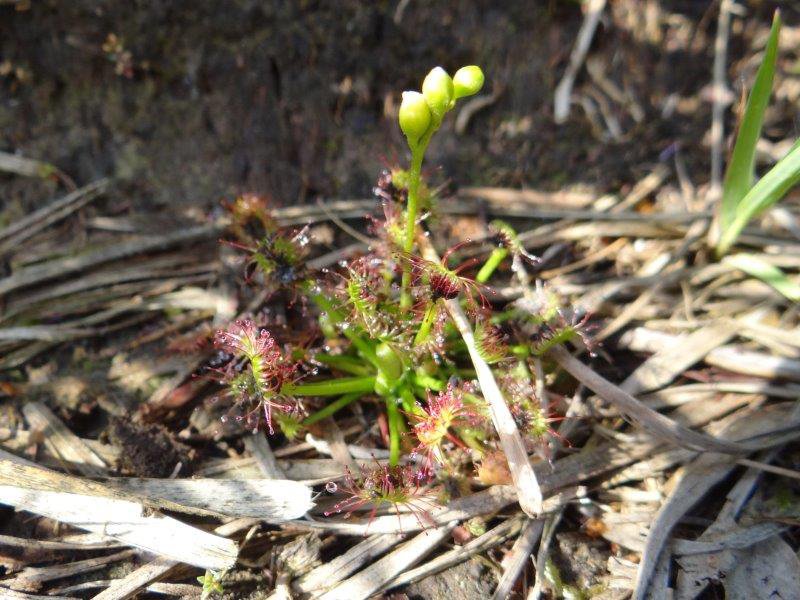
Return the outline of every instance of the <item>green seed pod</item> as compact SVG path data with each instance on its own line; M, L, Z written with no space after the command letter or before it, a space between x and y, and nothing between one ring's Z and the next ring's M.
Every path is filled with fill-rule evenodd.
M451 107L454 97L454 87L453 80L443 68L437 66L431 70L424 80L422 86L422 93L436 121L440 121L444 115Z
M431 111L423 95L419 92L407 91L402 93L402 100L399 112L399 122L401 129L408 140L409 145L413 147L416 146L419 140L427 131L431 122Z
M454 90L454 95L455 99L473 95L480 91L484 83L484 75L480 67L473 65L460 68L455 74L453 78Z
M393 348L385 342L378 345L376 349L376 359L381 371L389 378L394 381L398 380L403 375L403 364L401 359Z

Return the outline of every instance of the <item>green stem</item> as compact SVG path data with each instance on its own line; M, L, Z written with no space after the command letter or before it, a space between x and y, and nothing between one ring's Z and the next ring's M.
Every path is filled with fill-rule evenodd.
M389 460L390 466L395 466L399 464L400 452L401 418L395 397L386 397L387 412L389 431L389 449L390 453Z
M321 293L315 293L311 292L311 298L321 310L327 312L333 324L345 323L347 326L342 328L343 333L363 356L367 360L377 368L377 363L374 350L369 344L360 337L354 326L350 325L345 322L345 317L335 308L333 303L328 297Z
M364 394L373 391L375 383L375 376L365 376L363 377L342 378L331 380L298 384L286 384L281 387L281 394L289 396L328 396L353 393Z
M429 136L420 140L416 148L412 148L412 158L409 176L408 201L406 216L406 224L403 250L407 255L413 251L418 208L421 167ZM411 264L406 261L404 265L402 277L400 306L405 309L410 308L412 300L409 289L411 282Z
M529 345L518 344L510 346L510 350L513 355L521 359L525 359L531 355L531 350Z
M372 372L372 369L356 358L350 356L338 355L332 355L324 353L319 353L314 355L315 360L325 365L344 372L359 376L365 376Z
M416 373L412 373L412 383L417 386L426 390L440 391L445 390L446 384L438 379L428 375L421 375Z
M332 323L335 324L341 323L344 319L344 315L335 307L333 302L326 295L322 293L316 287L316 292L313 285L308 284L307 288L309 296L314 303L318 306L320 310L327 313Z
M437 303L434 301L429 304L414 340L414 345L417 346L423 344L429 337L435 319Z
M503 247L497 247L499 248L494 248L487 260L475 277L475 281L479 283L485 283L491 276L504 259L508 256L509 252L507 248Z
M418 408L413 394L409 388L404 386L400 392L404 410L409 414L418 412Z
M357 393L350 393L352 394L347 394L325 406L302 421L302 425L308 426L328 417L351 403L361 397L361 394Z

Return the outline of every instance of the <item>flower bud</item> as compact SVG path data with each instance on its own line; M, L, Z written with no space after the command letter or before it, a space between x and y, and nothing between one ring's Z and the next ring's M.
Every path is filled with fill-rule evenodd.
M424 80L422 86L422 93L435 119L439 121L451 106L454 95L454 86L453 81L444 69L438 66L431 70Z
M415 146L419 140L426 132L430 126L431 118L431 111L424 97L421 93L411 91L407 91L402 93L402 100L399 112L399 122L401 129L407 138L410 146Z
M484 81L484 75L480 67L473 65L460 68L455 74L453 78L454 90L454 95L455 99L476 94L482 88Z

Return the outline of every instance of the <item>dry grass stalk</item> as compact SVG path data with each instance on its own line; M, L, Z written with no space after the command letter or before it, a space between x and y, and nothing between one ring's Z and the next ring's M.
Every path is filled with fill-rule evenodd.
M800 360L776 356L762 352L745 349L737 345L726 345L711 350L703 360L709 365L719 367L732 372L768 379L786 379L793 381L800 382ZM677 344L680 340L679 336L664 332L651 330L645 327L638 327L623 334L620 339L620 345L635 351L641 351L652 352L664 347Z
M0 230L0 254L4 253L53 224L75 212L103 194L109 186L109 180L101 179L69 194L35 211ZM5 153L0 153L0 157L5 157Z
M745 452L746 448L738 444L716 439L681 426L661 414L654 411L620 388L613 384L573 357L565 349L556 347L548 353L559 365L603 399L614 404L626 416L647 431L660 438L685 447L698 450L709 450L735 454Z
M258 467L261 471L264 477L268 479L286 479L286 475L277 460L272 450L268 440L263 432L260 432L244 438L245 447L252 455Z
M387 551L399 543L403 538L404 534L378 534L369 537L335 558L315 568L292 583L292 588L299 593L311 593L331 587Z
M728 475L736 466L736 458L718 453L704 453L699 456L676 476L678 480L667 501L663 504L650 528L638 571L634 595L637 600L644 599L660 555L672 529L679 519L713 487ZM721 435L726 439L735 439L760 435L783 427L788 417L792 416L794 408L791 402L746 414L731 423ZM800 432L794 432L797 437Z
M679 343L664 348L650 357L625 379L619 388L630 394L637 394L663 387L668 384L690 367L701 360L709 353L735 336L736 332L732 322L723 319L701 328L692 334L681 339Z
M521 571L526 565L535 545L540 539L545 523L544 518L534 520L528 520L521 533L513 545L504 562L505 569L491 600L505 600L509 595Z
M407 569L418 562L438 546L441 541L449 534L456 525L455 520L445 525L434 529L428 529L413 538L388 555L346 580L316 598L320 600L338 600L344 598L352 600L365 600L381 589L385 585Z
M521 530L525 519L514 517L504 521L487 532L463 545L442 554L413 569L407 570L382 589L384 591L412 583L442 571L467 560L473 556L504 543L518 534Z
M92 572L103 568L112 563L127 560L136 555L136 550L124 550L115 554L70 562L63 565L54 565L42 567L27 567L13 578L4 582L12 589L20 591L37 591L47 582Z
M84 475L92 477L104 474L106 465L104 461L96 454L76 435L48 408L40 402L28 402L22 407L22 411L32 430L39 432L44 436L44 443L52 454L59 459L74 466Z

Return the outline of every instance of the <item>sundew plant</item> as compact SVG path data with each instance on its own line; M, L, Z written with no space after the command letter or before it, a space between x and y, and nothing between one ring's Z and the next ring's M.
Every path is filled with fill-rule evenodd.
M478 66L465 66L452 76L438 66L425 77L420 90L403 92L398 121L410 149L410 167L383 173L375 190L378 206L370 224L376 239L367 252L342 262L332 270L313 270L309 265L305 231L279 228L262 200L248 195L231 204L233 245L247 254L246 279L304 325L304 331L289 335L264 315L238 321L215 335L215 344L221 353L211 371L222 385L230 416L250 430L279 431L291 439L327 418L352 408L355 403L378 424L372 433L388 451L388 460L326 487L338 500L331 513L402 506L412 510L428 500L444 479L465 484L488 455L505 457L523 509L531 515L541 512L541 496L527 455L534 452L547 459L552 444L550 423L560 416L543 406L536 392L544 384L540 358L548 349L582 335L584 319L563 309L553 292L539 288L522 303L492 302L489 285L499 269L519 275L536 259L526 253L509 224L494 222L484 240L461 240L438 255L427 217L435 210L436 197L420 176L427 147L446 117L462 99L480 92L485 76ZM465 248L478 259L458 259Z

